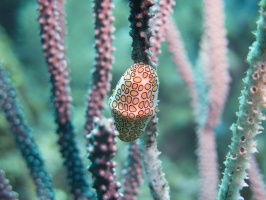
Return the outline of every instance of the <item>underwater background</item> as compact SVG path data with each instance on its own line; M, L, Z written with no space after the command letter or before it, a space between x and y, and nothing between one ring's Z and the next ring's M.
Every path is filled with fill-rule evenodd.
M11 79L15 86L27 120L29 124L33 129L33 133L47 166L48 170L52 175L57 199L62 200L72 199L68 189L67 183L55 132L56 127L54 120L52 106L50 99L50 83L40 41L40 30L38 22L37 2L30 0L0 0L0 57L5 64L5 68L10 72ZM162 44L162 53L159 57L158 75L160 79L158 125L159 129L158 142L158 149L163 153L159 156L163 163L163 169L170 186L171 199L193 200L197 198L200 185L198 172L196 151L197 147L197 138L195 132L196 126L192 112L189 93L184 82L178 73L175 65L168 50L167 43ZM238 109L238 99L242 85L242 80L247 69L246 57L250 46L255 39L252 33L256 28L256 21L258 17L258 1L240 0L225 0L226 27L227 31L231 80L229 94L222 120L216 131L217 147L221 177L224 167L223 163L232 134L229 128L236 119L235 113ZM92 1L82 1L68 0L66 6L68 32L67 39L67 53L69 61L71 82L71 89L73 100L73 117L83 161L87 167L90 163L86 156L86 142L84 138L85 109L88 85L91 80L91 69L94 63L95 54L93 28ZM27 167L15 143L4 114L0 111L0 169L4 169L15 191L19 193L19 199L32 200L37 199L33 183L28 172ZM173 16L181 31L190 60L195 64L197 57L202 30L203 8L202 1L188 0L177 0ZM129 24L128 19L129 13L128 2L124 0L114 0L114 6L115 25L116 30L114 34L116 38L113 43L116 49L114 53L115 60L112 72L113 76L112 83L112 89L127 68L134 64L130 56L132 39L129 35ZM116 171L118 182L122 177L122 171L127 154L127 144L118 139L117 148L117 153L114 159L117 163ZM257 136L258 141L258 152L257 157L262 173L266 174L266 148L265 143L266 139L265 132ZM140 192L139 199L152 199L146 182ZM249 188L244 188L241 193L247 200L252 199L252 194ZM104 112L105 116L112 116L108 106ZM89 179L91 174L87 173Z

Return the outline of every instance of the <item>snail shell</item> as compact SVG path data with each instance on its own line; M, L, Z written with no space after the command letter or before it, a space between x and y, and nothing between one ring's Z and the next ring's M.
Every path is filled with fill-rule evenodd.
M137 140L141 134L145 131L147 125L150 120L158 111L157 103L158 93L158 87L159 83L157 73L152 67L141 62L142 63L137 63L130 67L123 75L117 84L109 100L109 103L113 117L115 122L115 126L119 133L119 138L123 141L127 142L131 142Z

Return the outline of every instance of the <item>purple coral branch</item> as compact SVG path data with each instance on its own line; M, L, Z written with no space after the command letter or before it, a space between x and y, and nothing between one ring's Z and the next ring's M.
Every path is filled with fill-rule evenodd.
M116 141L115 137L118 136L118 132L114 128L113 121L110 119L101 118L103 119L94 118L94 122L96 126L94 128L91 132L88 139L93 142L89 145L88 150L88 157L92 162L88 169L92 174L93 186L96 190L97 195L98 199L105 200L121 200L122 198L120 193L118 193L118 189L122 186L119 182L115 182L115 174L114 172L116 164L112 159L115 155L116 151Z
M17 193L13 191L12 187L9 183L9 181L5 176L5 172L1 170L0 171L0 199L5 200L18 200L18 195Z
M89 148L88 149L88 157L92 162L88 170L92 173L93 181L93 186L96 190L98 199L109 200L121 200L121 195L117 192L121 184L114 181L115 177L114 168L116 163L110 160L114 157L116 149L115 145L116 143L115 138L118 134L114 129L112 122L104 118L101 112L105 107L103 100L107 97L107 94L110 90L110 82L112 78L111 71L114 58L112 54L114 50L112 43L114 39L113 33L115 29L113 26L114 19L112 11L114 7L111 0L102 0L98 1L94 1L95 37L96 42L95 43L96 56L95 61L91 84L88 93L88 103L86 113L85 135L88 141Z
M226 31L224 23L225 19L224 14L224 2L221 0L205 0L204 4L205 10L205 32L207 41L209 46L205 54L209 55L210 63L208 70L210 74L210 90L209 97L210 101L209 105L208 124L209 126L214 128L219 123L228 94L230 78L228 70L229 66L227 58L227 44ZM219 92L217 95L217 90ZM216 77L219 76L219 78Z
M40 154L40 153L33 137L31 129L27 123L21 109L19 102L17 101L16 92L12 84L6 71L2 67L0 62L0 107L4 112L7 120L10 126L14 136L17 144L26 162L36 187L38 197L42 200L54 200L54 191L52 186L52 182L49 174L47 173L44 161Z
M75 128L72 122L71 103L72 99L70 94L69 79L69 68L67 60L65 41L66 33L65 12L64 10L65 0L39 0L39 15L40 13L39 21L41 29L41 35L44 54L48 66L51 84L52 86L51 96L55 112L55 121L57 125L57 132L59 136L59 140L60 150L64 159L64 163L67 168L67 176L71 190L76 200L87 198L93 198L94 194L89 190L89 186L86 180L85 169L82 162L77 145Z
M132 142L129 146L129 152L126 165L124 171L124 184L123 182L124 188L123 192L124 196L123 199L126 200L136 200L139 193L139 188L143 181L143 172L141 154L140 149L136 142Z
M110 82L112 78L111 71L114 58L112 55L114 48L111 43L114 39L113 33L115 29L114 29L113 25L114 18L112 12L113 9L112 0L100 0L94 2L95 31L95 44L96 54L94 70L92 75L92 79L93 79L88 92L88 103L86 113L86 117L85 134L88 135L92 130L94 125L94 117L103 118L101 110L105 108L104 104L103 99L107 97L107 94L110 90Z

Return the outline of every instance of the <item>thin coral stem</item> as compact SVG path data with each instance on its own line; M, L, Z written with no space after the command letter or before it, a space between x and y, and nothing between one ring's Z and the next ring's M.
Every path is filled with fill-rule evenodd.
M244 180L247 176L246 170L250 168L250 164L249 162L251 154L257 151L256 149L257 143L255 140L255 136L261 132L263 128L261 125L263 120L265 120L265 116L262 112L266 107L266 84L265 80L266 72L265 46L266 42L266 33L265 29L266 23L266 0L260 0L260 16L257 25L257 29L255 33L256 37L256 40L251 47L247 59L249 65L244 82L244 87L242 90L239 100L239 111L237 114L237 121L231 128L233 135L229 151L226 158L224 175L219 189L218 200L233 200L242 198L239 193L240 190L247 185Z
M18 103L16 92L10 80L6 71L2 67L0 62L0 106L4 112L7 120L10 126L15 139L18 146L26 162L34 182L36 187L38 197L42 200L54 200L54 192L52 184L51 178L46 169L45 164L33 137L31 129L27 123L21 109L19 102Z
M75 199L93 198L93 194L89 189L88 181L86 180L85 169L83 165L77 145L75 128L72 122L71 101L72 101L69 84L69 71L70 71L67 60L65 41L66 33L65 12L64 10L65 0L39 0L39 15L40 13L39 21L41 28L41 34L44 53L48 67L52 89L51 93L51 97L55 113L55 121L57 125L57 132L59 136L59 140L60 150L64 159L64 163L67 168L67 175L71 191L75 197Z

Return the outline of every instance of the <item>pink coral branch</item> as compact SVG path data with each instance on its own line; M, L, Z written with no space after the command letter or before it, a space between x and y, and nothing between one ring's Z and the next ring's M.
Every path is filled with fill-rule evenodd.
M151 48L152 53L153 51L152 57L152 61L157 64L158 64L158 56L161 52L161 45L165 38L165 32L168 28L167 24L169 16L173 13L173 9L172 9L175 4L175 1L171 0L160 0L162 1L157 1L156 7L158 11L154 19L153 24L155 35L151 38L151 42L154 44Z
M185 82L189 90L192 101L192 106L194 113L195 118L199 117L197 113L198 107L199 105L197 87L196 89L195 80L193 74L192 65L187 55L187 53L185 49L185 46L181 37L181 35L178 28L172 18L168 19L168 23L166 31L166 40L168 44L169 50L172 55L174 61L176 65L176 67L180 74L182 78Z
M226 30L224 24L224 4L222 0L205 0L204 6L205 8L205 32L208 42L209 47L208 52L204 52L209 55L210 62L210 66L209 71L211 79L210 83L209 104L208 125L213 128L219 123L228 94L229 88L230 77L228 71L229 66L227 58L227 47Z
M263 176L260 171L259 167L254 154L252 154L250 158L251 165L251 169L249 169L249 176L251 184L251 188L253 192L254 199L257 200L265 200L266 198L266 188L265 184L263 180Z
M200 195L199 199L210 200L215 198L217 194L217 188L219 175L218 170L215 139L214 134L214 129L220 121L221 116L228 93L228 85L230 80L228 72L228 65L226 57L227 47L226 32L224 26L223 2L219 0L205 0L205 32L202 39L199 62L200 67L205 72L204 75L207 80L201 83L206 85L205 92L201 92L197 90L196 84L199 84L195 77L193 76L192 65L187 57L181 36L173 20L169 20L168 25L170 29L166 30L166 37L169 45L169 49L173 56L173 58L182 77L186 83L191 95L194 114L198 126L197 133L199 145L197 153L199 157L199 167L202 183ZM205 112L206 116L202 118L202 112ZM206 91L209 89L209 93ZM206 102L206 96L208 100Z
M214 134L214 129L220 121L228 93L230 78L228 71L229 66L227 60L227 46L226 31L224 25L224 5L222 0L204 0L205 28L205 32L202 41L202 48L200 53L201 57L201 64L205 67L206 77L209 78L209 82L208 89L210 89L208 96L208 109L206 122L200 125L197 131L199 142L198 152L199 160L199 167L202 183L199 199L204 200L211 200L216 198L218 189L217 186L219 182L219 176L216 151L216 146ZM213 135L209 140L205 139L209 135ZM210 149L209 153L206 152L207 149Z
M199 198L201 200L214 200L217 195L218 187L219 179L218 181L219 176L217 158L216 148L215 133L213 129L206 129L197 132L198 136L198 147L197 151L198 159L198 165L200 173L201 181L200 191Z

